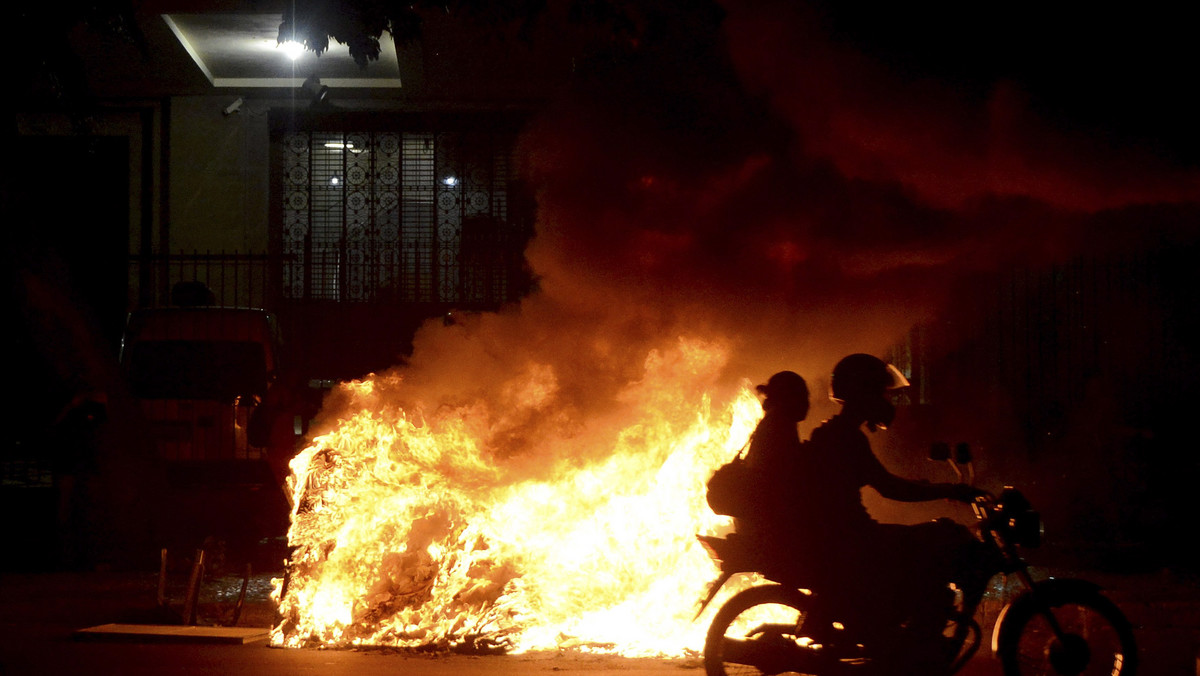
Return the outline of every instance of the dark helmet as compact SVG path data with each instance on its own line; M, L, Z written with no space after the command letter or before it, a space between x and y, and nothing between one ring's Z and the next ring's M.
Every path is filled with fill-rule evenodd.
M756 387L757 391L765 397L762 403L764 411L773 412L798 422L806 418L809 410L809 392L807 384L803 378L794 372L790 371L782 371L771 376L766 383Z
M756 387L757 392L769 398L786 398L791 397L808 399L809 393L806 381L797 373L790 371L781 371L771 376L765 384L761 384Z
M850 401L871 399L882 397L886 391L909 387L909 382L897 368L871 355L859 353L850 355L839 361L833 370L830 387L831 399L839 403Z

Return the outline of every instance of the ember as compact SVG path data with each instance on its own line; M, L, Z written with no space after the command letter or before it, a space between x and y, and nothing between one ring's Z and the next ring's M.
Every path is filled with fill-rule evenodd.
M276 587L283 621L273 632L272 643L281 646L435 646L455 649L524 651L566 646L629 655L672 655L700 648L705 623L692 621L699 595L713 574L712 563L693 538L697 532L712 532L729 524L708 509L701 490L710 471L740 449L762 410L747 382L723 402L703 390L727 359L718 345L683 340L669 353L653 351L645 359L645 377L619 394L621 412L629 418L593 435L594 421L561 420L558 453L501 457L489 444L506 418L523 411L493 411L480 402L427 410L405 410L389 402L406 388L402 377L391 375L342 385L349 407L332 432L318 438L293 461L294 512L289 537L295 549L286 586ZM554 394L555 375L548 367L534 366L505 386L513 405L536 411ZM570 448L607 443L608 453L573 454Z

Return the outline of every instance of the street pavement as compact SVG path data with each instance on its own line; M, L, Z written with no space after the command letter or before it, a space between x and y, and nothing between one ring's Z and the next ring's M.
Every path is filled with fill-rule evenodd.
M198 644L160 643L138 639L130 641L80 640L79 630L109 623L155 624L174 620L157 605L157 574L96 572L94 573L0 574L0 676L75 674L93 676L244 674L258 676L397 676L441 676L447 674L486 674L499 676L563 672L621 676L703 674L701 659L641 659L559 652L512 655L454 655L419 653L390 649L333 650L269 648L264 641L241 644ZM1113 575L1079 574L1103 585L1136 626L1145 676L1200 676L1196 655L1200 642L1200 589L1195 582L1167 574ZM230 621L232 614L231 588L240 588L240 577L211 578L200 603L200 624ZM268 627L274 620L274 611L266 595L270 575L254 576L237 627ZM985 646L961 673L965 676L999 676L1000 668ZM169 589L168 606L178 609L181 589Z

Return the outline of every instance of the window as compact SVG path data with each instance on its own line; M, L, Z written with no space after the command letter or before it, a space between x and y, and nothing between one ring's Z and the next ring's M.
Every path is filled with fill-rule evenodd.
M148 399L203 399L227 402L249 395L264 396L268 380L265 353L262 343L230 340L149 340L136 342L131 348L129 358L129 378L134 395Z
M527 203L517 197L511 159L515 133L466 128L461 130L365 131L286 130L276 137L282 219L279 247L284 259L281 276L284 299L352 302L428 303L491 306L519 297L525 291L523 249L530 233L531 210L514 207Z

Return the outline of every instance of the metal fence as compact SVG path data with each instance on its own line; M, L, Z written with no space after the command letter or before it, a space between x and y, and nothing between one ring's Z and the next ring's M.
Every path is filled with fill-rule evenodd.
M214 305L273 309L329 299L315 297L294 297L285 292L287 273L306 278L314 278L313 269L327 264L291 254L209 252L133 256L130 260L130 281L139 307L175 305ZM369 293L332 299L345 303L416 307L420 306L455 307L461 309L486 310L520 298L529 291L532 281L525 266L523 252L529 236L524 233L493 233L464 238L455 262L459 272L455 287L442 299L424 298L406 289L417 282L384 265L369 266L372 274L394 273L394 287L377 286ZM357 270L356 266L347 262L343 267L349 271Z
M278 300L278 272L287 257L262 253L217 252L199 252L135 256L130 259L130 279L137 291L138 307L149 307L169 305L217 305L237 307L272 307Z

